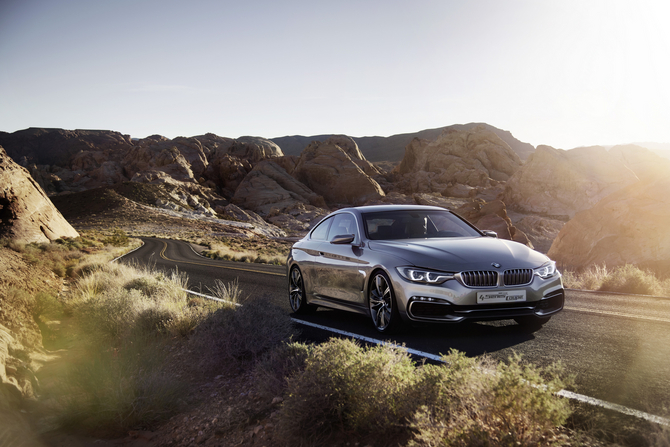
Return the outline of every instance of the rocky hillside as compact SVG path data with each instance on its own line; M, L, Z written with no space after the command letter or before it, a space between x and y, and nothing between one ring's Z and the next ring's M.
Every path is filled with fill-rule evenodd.
M416 138L424 140L436 140L444 131L453 130L468 130L481 125L493 132L513 149L522 160L526 160L535 149L532 145L519 141L509 132L484 123L470 123L453 125L434 129L428 129L412 133L400 134L387 137L370 136L366 137L352 137L366 158L373 162L389 161L398 163L403 157L406 146ZM279 145L286 155L299 155L304 148L313 141L324 141L335 135L317 135L315 136L290 136L274 138L271 140Z
M274 236L302 234L328 212L346 206L383 203L411 203L440 205L455 209L480 227L497 231L500 236L533 246L546 253L565 223L617 192L634 185L667 176L669 161L640 146L594 147L564 151L541 145L537 150L492 126L471 124L424 131L419 135L399 135L375 142L387 155L394 151L385 143L406 141L402 157L394 155L396 167L388 171L371 161L357 141L372 147L371 141L336 135L308 141L308 137L288 137L271 141L260 137L225 138L212 134L171 139L156 135L137 140L117 132L50 129L29 129L9 134L0 132L0 142L67 214L78 222L116 222L114 216L129 216L138 228L150 228L162 220L161 215L176 219L196 219L198 230L222 234L258 234ZM551 253L562 260L576 248L568 248L569 237L563 236ZM114 207L77 206L88 202L114 203ZM601 257L587 257L573 262L597 262Z

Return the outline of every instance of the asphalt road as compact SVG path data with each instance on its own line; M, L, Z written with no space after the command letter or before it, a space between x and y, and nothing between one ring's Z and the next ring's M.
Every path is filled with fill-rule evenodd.
M559 360L576 378L576 392L646 412L667 417L670 406L670 299L595 293L567 290L565 309L536 333L525 333L512 321L458 325L425 325L408 328L390 341L404 344L410 348L434 354L447 353L452 347L472 357L486 353L496 359L505 360L515 352L520 353L524 359L538 365L547 365ZM187 243L177 241L143 238L145 246L123 258L123 262L151 263L161 269L176 269L189 275L189 289L207 293L217 279L227 282L237 279L245 297L270 296L289 313L285 267L212 260L198 256ZM314 314L300 319L373 338L381 339L366 317L339 311L320 309ZM316 340L327 338L328 332L311 328L303 328L303 334Z

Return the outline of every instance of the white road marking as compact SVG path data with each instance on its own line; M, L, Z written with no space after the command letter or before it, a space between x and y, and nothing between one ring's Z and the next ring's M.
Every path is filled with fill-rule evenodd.
M190 289L180 289L185 292L198 296L212 300L225 303L232 304L236 306L240 307L243 305L241 304L230 301L207 295L189 290Z
M141 245L134 249L110 261L110 263L112 263L125 256L141 248L144 244L143 240L142 242L141 240Z

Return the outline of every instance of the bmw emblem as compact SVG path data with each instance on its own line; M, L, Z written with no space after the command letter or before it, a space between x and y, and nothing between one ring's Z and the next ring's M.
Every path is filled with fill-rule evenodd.
M493 262L495 263L490 264L495 268L500 268L501 266L501 264L497 263Z

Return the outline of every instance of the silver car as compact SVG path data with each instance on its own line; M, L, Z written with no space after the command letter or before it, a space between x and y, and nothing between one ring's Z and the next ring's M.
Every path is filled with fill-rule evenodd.
M511 319L534 330L538 329L564 307L564 290L560 274L554 262L544 255L516 242L498 239L494 232L481 231L451 211L438 207L403 205L383 205L341 209L327 216L302 239L294 244L287 260L290 306L295 313L308 313L321 306L369 315L378 332L390 333L406 322L457 322Z

